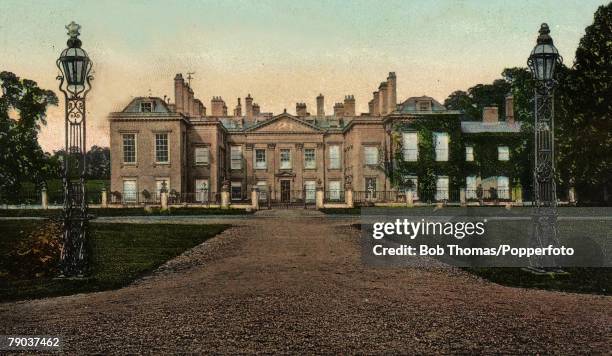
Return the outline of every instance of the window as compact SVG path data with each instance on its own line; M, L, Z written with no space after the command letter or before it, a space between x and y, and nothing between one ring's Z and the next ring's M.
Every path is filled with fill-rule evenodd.
M449 196L449 179L448 177L438 176L436 182L436 200L448 200Z
M378 147L372 146L367 146L364 148L365 156L365 164L368 165L377 165L379 162L378 153Z
M341 198L341 182L339 181L330 181L329 184L329 199L332 201L339 201Z
M419 111L429 111L430 109L430 103L427 101L420 101L419 104Z
M508 161L509 159L510 152L509 151L509 147L507 146L498 146L498 160L501 161Z
M242 168L242 147L240 146L231 146L231 169L234 170L241 170Z
M315 201L316 187L316 183L313 179L309 181L305 181L304 184L305 194L305 198L307 202L311 202Z
M316 168L315 149L309 148L305 149L304 150L304 167L307 169L314 169Z
M159 197L160 196L162 187L163 187L164 183L166 184L166 189L169 193L170 189L170 182L169 178L165 177L166 178L156 178L156 190L155 192L157 197Z
M169 155L168 134L166 133L156 133L155 136L155 159L157 163L169 163Z
M365 190L368 191L376 191L376 178L372 177L366 177L365 180Z
M340 169L341 167L340 146L338 145L331 145L333 146L329 146L329 160L330 158L329 167L331 169Z
M477 187L477 183L476 185L477 177L475 176L467 176L466 179L466 199L477 199L477 191L476 193Z
M123 202L128 203L133 203L137 202L137 194L138 196L137 189L136 180L130 179L132 180L124 180L123 183Z
M434 137L435 151L436 161L448 161L448 144L449 142L448 133L434 133Z
M196 147L194 152L195 156L195 164L198 165L208 165L209 163L209 147Z
M418 161L418 137L416 132L403 132L402 135L402 143L403 155L404 161Z
M268 190L268 186L266 181L258 181L256 185L259 190L259 200L262 201L267 201Z
M466 146L465 149L466 158L464 159L469 162L474 161L474 153L473 146Z
M234 200L241 200L242 198L242 183L239 181L235 182L231 182L231 199Z
M209 199L209 186L208 179L196 179L195 181L195 185L194 189L195 193L195 198L196 202L207 202Z
M281 149L280 152L280 169L291 169L291 153L290 149Z
M418 177L415 175L407 175L409 176L405 176L404 180L405 184L404 183L405 192L413 191L413 199L418 199Z
M266 150L264 149L255 149L255 169L265 169L267 168L266 155Z
M509 184L509 178L504 176L500 176L498 177L497 178L497 195L499 199L509 199L510 197Z
M123 146L123 163L136 163L136 134L122 134Z
M152 102L141 102L140 105L140 112L152 112Z

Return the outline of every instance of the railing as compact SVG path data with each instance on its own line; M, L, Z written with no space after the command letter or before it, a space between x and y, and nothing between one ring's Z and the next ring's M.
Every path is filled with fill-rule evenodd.
M466 201L512 201L512 189L501 189L491 188L482 190L478 189L466 189Z
M330 190L324 192L324 202L331 203L344 203L345 201L345 191L343 190Z

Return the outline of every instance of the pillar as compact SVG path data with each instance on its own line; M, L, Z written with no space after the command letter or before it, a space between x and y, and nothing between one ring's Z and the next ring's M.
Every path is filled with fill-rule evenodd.
M576 203L576 196L575 189L574 187L570 187L568 194L568 201L570 205L575 205Z
M230 204L230 198L229 183L228 181L224 181L222 185L221 196L221 208L224 209L228 209Z
M253 187L252 190L251 194L252 208L254 210L259 210L259 190L257 187Z
M347 205L349 208L353 208L354 207L353 194L353 190L350 186L346 188L345 193L345 201Z
M107 191L105 187L101 192L101 207L103 208L107 208L108 204L107 197Z
M168 194L167 190L162 190L160 193L161 210L164 210L162 211L168 210Z
M46 187L43 187L41 190L41 203L42 209L48 209L48 196Z
M460 205L463 207L467 205L466 198L466 188L462 187L461 189L460 187Z
M411 190L409 190L406 194L406 202L408 207L413 207L414 205L414 192Z
M519 205L520 205L523 203L522 194L522 188L519 184L518 186L515 186L512 191L513 193L513 195L512 200Z
M316 207L317 209L321 209L324 208L324 191L322 186L318 186L316 192Z

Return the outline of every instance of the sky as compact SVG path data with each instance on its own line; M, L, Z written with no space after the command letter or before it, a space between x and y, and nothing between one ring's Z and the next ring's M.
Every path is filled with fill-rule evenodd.
M170 96L174 101L173 80L175 73L195 72L192 84L195 94L209 110L211 96L222 96L231 114L237 99L250 93L265 112L295 112L295 102L305 102L310 112L315 112L315 98L320 92L325 95L326 112L332 112L333 103L342 101L346 94L354 94L358 112L367 112L367 101L390 71L397 72L398 102L411 96L429 95L442 102L451 92L499 79L504 68L523 66L535 42L540 24L547 21L556 45L566 64L572 65L576 48L585 28L592 23L594 11L606 1L584 0L569 1L529 0L452 0L292 1L288 0L148 1L56 0L52 1L0 0L0 69L13 72L59 94L55 62L67 40L65 25L73 20L82 26L80 39L94 64L93 90L88 94L88 145L108 146L108 113L121 110L135 96ZM40 143L44 150L51 151L60 148L63 143L63 96L59 106L48 109L48 124L41 130Z

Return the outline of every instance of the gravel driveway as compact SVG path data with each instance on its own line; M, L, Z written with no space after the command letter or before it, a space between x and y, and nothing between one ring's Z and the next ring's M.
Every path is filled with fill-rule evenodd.
M358 241L359 234L349 227L350 219L329 219L317 212L298 210L262 212L260 217L230 220L233 227L163 266L154 274L120 290L23 302L0 304L0 334L64 334L64 351L71 353L154 353L183 352L248 353L254 352L297 353L437 353L604 353L612 350L612 297L509 288L493 284L452 268L390 268L372 269L361 264ZM229 221L221 219L205 219L204 223ZM191 218L180 223L195 223Z

